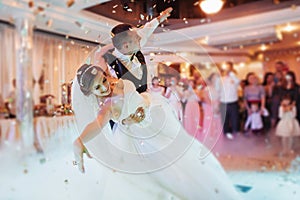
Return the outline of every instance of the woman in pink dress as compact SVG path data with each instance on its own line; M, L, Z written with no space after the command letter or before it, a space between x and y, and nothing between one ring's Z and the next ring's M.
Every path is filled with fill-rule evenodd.
M181 100L182 98L182 92L180 88L177 84L177 82L178 82L176 77L172 77L171 79L170 86L168 87L164 96L167 98L169 103L172 107L173 108L173 112L178 120L181 122L183 121L183 112Z
M191 135L197 138L198 137L199 129L200 112L199 103L199 99L195 92L194 91L194 81L192 80L191 79L188 83L187 89L185 91L184 89L183 97L183 101L186 102L185 110L184 111L183 124L186 131Z
M207 86L205 87L202 101L203 113L204 111L203 126L202 131L200 135L200 141L207 145L205 146L211 145L215 142L221 134L222 132L221 120L220 115L219 104L220 106L220 97L221 83L217 73L212 73L208 78L207 82Z

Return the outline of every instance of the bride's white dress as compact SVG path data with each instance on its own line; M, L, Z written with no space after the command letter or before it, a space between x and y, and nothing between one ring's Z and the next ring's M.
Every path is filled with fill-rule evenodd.
M105 171L106 175L106 181L105 188L102 199L120 199L124 200L141 199L145 200L164 199L211 200L231 200L240 199L240 197L218 161L209 150L184 131L184 129L181 124L175 117L170 106L165 98L156 96L152 97L149 93L138 94L135 89L132 83L128 81L124 81L124 104L121 114L117 119L117 126L112 132L108 125L104 128L100 134L86 145L92 156L100 162L99 169ZM78 83L75 82L73 100L73 104L76 118L80 125L89 121L86 116L80 116L78 111L86 112L90 109L78 109L76 113L76 107L91 106L92 112L97 113L95 109L95 101L90 97L83 102L84 98L79 101L76 100L78 91ZM136 111L139 106L145 107L146 117L144 121L139 124L128 126L121 125L120 121ZM84 128L80 127L79 131Z

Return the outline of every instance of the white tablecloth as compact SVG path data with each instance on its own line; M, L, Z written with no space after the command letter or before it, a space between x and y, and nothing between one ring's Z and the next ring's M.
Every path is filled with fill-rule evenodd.
M75 120L74 116L60 116L58 117L38 117L34 118L34 122L35 144L38 144L44 150L48 144L49 147L49 142L56 140L65 140L67 136L70 140L74 139L77 134L75 126ZM16 129L16 119L0 119L0 143L7 142L12 142L17 141L21 139L20 135L17 134Z

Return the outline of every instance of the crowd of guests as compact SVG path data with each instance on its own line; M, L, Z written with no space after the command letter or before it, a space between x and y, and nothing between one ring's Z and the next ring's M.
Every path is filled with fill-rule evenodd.
M196 84L196 80L180 80L179 77L172 77L169 84L165 85L164 87L160 86L158 78L154 76L150 92L158 93L166 97L170 103L174 108L174 112L189 133L202 140L205 135L215 135L219 133L225 134L226 138L230 139L234 139L237 134L243 134L246 136L268 134L271 130L275 130L275 134L282 139L282 152L285 154L292 151L293 139L296 136L300 136L300 130L299 126L300 120L300 86L296 81L296 76L294 72L289 70L284 62L278 61L275 65L275 72L266 72L262 81L260 81L258 76L253 72L249 72L244 80L239 79L232 63L228 61L221 70L221 76L215 72L210 74L200 86Z

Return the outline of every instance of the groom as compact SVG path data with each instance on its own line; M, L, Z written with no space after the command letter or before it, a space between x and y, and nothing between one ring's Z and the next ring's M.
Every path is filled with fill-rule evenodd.
M147 91L147 77L148 75L147 68L144 56L140 50L146 43L148 39L157 27L161 23L167 19L173 9L170 7L165 10L157 17L151 21L145 24L145 25L142 29L138 29L129 24L120 24L114 27L111 32L112 41L114 50L103 55L106 62L110 67L110 72L116 76L116 77L124 79L129 80L135 84L136 90L140 93Z

